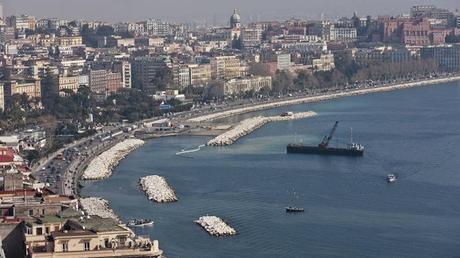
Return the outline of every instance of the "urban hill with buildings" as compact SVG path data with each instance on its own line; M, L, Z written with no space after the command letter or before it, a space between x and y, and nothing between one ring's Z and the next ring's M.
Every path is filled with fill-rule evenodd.
M443 73L452 73L460 71L460 13L428 5L412 7L407 15L370 17L356 15L339 19L270 21L246 23L236 9L230 14L228 26L222 27L175 23L154 19L137 22L108 23L103 21L87 21L58 18L37 19L30 15L0 16L0 110L5 128L1 128L0 147L0 232L1 240L0 257L113 257L114 253L119 257L158 257L161 253L157 242L134 235L126 225L116 219L88 216L82 211L77 197L51 189L54 182L40 182L31 169L34 160L24 153L45 149L54 133L45 129L50 120L62 120L60 107L46 104L52 96L77 103L78 108L86 108L85 121L78 130L94 127L94 117L105 112L113 112L120 103L113 96L119 94L152 100L157 111L173 111L176 106L220 100L230 101L245 98L265 98L329 87L353 87L368 83L386 83L403 78L418 78ZM118 122L141 104L127 97L126 110L111 118L111 122ZM25 119L36 118L36 123L30 126Z

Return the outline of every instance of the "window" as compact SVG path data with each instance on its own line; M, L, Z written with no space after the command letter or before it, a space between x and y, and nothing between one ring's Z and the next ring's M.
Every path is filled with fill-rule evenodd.
M89 251L90 249L90 241L89 240L85 240L84 243L84 249L85 251Z
M37 227L36 230L36 235L42 235L43 233L43 228L39 227Z
M30 227L26 227L26 232L28 235L32 235L33 233L33 229Z
M45 229L45 233L48 234L50 233L50 227L46 227Z
M62 251L64 252L68 252L68 242L66 241L64 242L62 242Z
M28 212L30 217L31 216L33 215L33 210L29 210Z

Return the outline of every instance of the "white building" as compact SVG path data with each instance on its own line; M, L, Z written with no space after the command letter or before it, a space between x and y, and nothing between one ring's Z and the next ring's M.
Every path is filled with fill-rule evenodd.
M0 112L3 112L5 109L5 102L4 89L4 85L2 84L0 84Z
M250 48L259 47L261 43L262 37L262 30L257 28L247 28L243 29L241 37L242 37L243 47L246 48Z
M331 25L329 33L329 38L331 41L344 40L353 40L357 38L357 32L356 28L338 28L333 25Z
M277 70L289 70L292 64L291 61L291 54L287 53L282 53L284 54L278 54L277 57Z
M259 77L250 77L244 78L232 79L224 83L217 85L217 88L215 90L215 94L220 97L224 96L235 95L239 95L244 94L251 91L258 92L264 88L271 89L272 87L272 78L269 76L261 76Z

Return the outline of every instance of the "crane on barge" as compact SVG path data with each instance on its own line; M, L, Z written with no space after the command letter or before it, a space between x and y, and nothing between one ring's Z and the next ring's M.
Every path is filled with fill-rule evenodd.
M329 147L329 144L332 139L333 138L338 126L339 121L336 121L332 129L328 135L326 135L318 146L306 146L302 144L289 144L287 147L287 153L315 154L320 155L330 155L353 156L363 156L364 152L364 146L360 144L354 143L352 139L350 143L348 144L346 148L339 148Z

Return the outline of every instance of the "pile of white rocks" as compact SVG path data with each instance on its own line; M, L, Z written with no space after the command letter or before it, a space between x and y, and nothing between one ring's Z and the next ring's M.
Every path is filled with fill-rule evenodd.
M169 186L164 177L156 175L152 175L150 176L142 177L140 180L140 184L142 189L147 196L149 200L153 200L154 202L161 203L174 202L178 200L178 199L173 189Z
M232 129L208 141L207 146L224 146L231 145L239 139L249 134L268 123L273 122L302 119L314 116L317 114L311 111L307 111L285 116L274 116L266 117L260 116L246 119L242 121L236 126Z
M236 234L236 230L231 227L224 222L221 218L214 216L202 216L197 220L193 221L198 224L206 230L210 235L215 236L229 236L234 235Z
M90 198L81 198L79 199L81 207L86 213L87 215L91 216L95 215L99 216L103 218L111 218L116 220L119 221L119 219L113 210L109 207L109 203L107 200L100 198L92 197L88 197Z
M127 139L122 141L92 160L87 167L84 172L82 178L86 180L93 180L102 179L106 178L110 176L114 167L124 158L132 151L141 146L146 142L138 139Z

